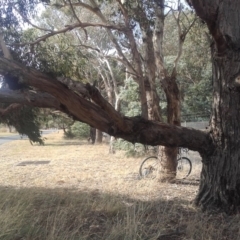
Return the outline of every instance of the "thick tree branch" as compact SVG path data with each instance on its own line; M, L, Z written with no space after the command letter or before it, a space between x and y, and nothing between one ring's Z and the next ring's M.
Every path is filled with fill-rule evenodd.
M10 61L0 56L0 74L13 71L19 73L17 74L26 81L24 83L49 94L44 95L42 93L31 96L32 100L24 96L24 93L13 93L17 96L13 102L20 102L33 105L53 107L62 111L73 117L75 119L87 123L93 127L105 132L113 136L122 138L133 143L137 142L150 145L162 145L170 147L188 147L189 149L202 152L211 150L211 140L208 134L204 132L196 130L147 120L140 117L134 117L132 118L123 116L119 113L102 97L97 89L89 84L82 86L88 93L91 98L96 103L93 103L82 97L70 89L65 84L60 82L56 79L33 69L27 68L14 61ZM0 99L5 99L6 102L6 90L1 90L0 95L5 94L5 98L1 95ZM53 104L53 99L50 101L46 101L53 96L57 100L56 104ZM37 104L38 101L43 95L45 99L42 103ZM12 99L9 95L7 99ZM9 94L14 92L8 92Z
M87 84L86 87L87 88L92 100L106 112L116 124L116 125L122 129L124 129L127 131L131 131L131 126L128 125L125 121L123 117L120 113L116 111L114 107L103 98L99 91L95 87L90 85L91 84ZM117 133L117 130L116 131Z
M65 77L58 77L57 80L61 82L67 86L68 88L74 92L75 92L79 95L85 98L90 98L89 92L88 91L83 83L78 81L75 81L69 78Z
M133 143L137 142L154 146L161 145L168 147L185 147L191 150L198 151L201 153L208 153L212 151L212 142L210 138L208 133L199 130L173 125L168 124L159 122L146 120L139 117L132 117L125 120L130 121L133 123L132 131L135 133L122 136L120 133L118 136L128 141Z
M41 91L47 92L53 96L61 103L61 107L65 109L65 112L68 111L68 114L72 116L80 121L88 123L89 125L97 127L95 118L97 115L98 121L98 128L103 131L110 132L113 134L115 126L111 119L100 107L81 97L73 91L68 88L67 86L56 79L33 69L26 68L20 64L13 61L10 61L4 58L0 58L0 74L4 74L7 72L18 72L18 74L25 81L24 83L33 87Z
M0 102L3 103L16 103L23 104L35 107L48 108L53 108L61 110L61 104L54 97L47 93L34 91L28 90L30 91L24 90L24 92L20 91L15 91L7 89L0 89Z
M16 110L21 108L22 106L21 104L15 103L8 106L9 107L2 109L4 108L0 108L0 117L2 117L12 112L12 111L16 111Z

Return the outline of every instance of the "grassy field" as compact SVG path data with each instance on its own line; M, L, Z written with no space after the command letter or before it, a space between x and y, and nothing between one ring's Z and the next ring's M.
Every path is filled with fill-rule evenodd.
M240 239L239 216L209 215L196 209L192 203L198 189L197 179L200 172L200 164L198 156L192 152L194 172L186 182L175 184L160 183L155 180L140 179L137 172L143 158L126 158L125 153L119 151L113 155L108 154L108 146L104 144L98 145L91 145L87 141L73 140L64 140L61 132L47 136L46 145L42 146L35 145L31 146L28 140L19 140L0 145L0 239L9 240L60 240L111 239L116 240L149 239L169 240L180 239L207 240Z

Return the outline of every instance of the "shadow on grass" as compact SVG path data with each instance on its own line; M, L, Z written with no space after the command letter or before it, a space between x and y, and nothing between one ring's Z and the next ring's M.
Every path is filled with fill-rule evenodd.
M49 161L24 161L19 163L15 166L20 166L35 165L41 165L48 164L51 162Z
M199 186L200 182L200 179L194 179L188 178L190 179L180 179L175 181L174 183L178 184L179 185L188 185Z
M60 142L55 142L51 143L46 141L44 145L47 146L71 146L69 145L75 146L80 145L78 146L83 145L90 145L90 144L83 142L79 140L78 141L76 140L70 141L72 140L66 140L68 141Z
M157 201L140 201L134 200L125 196L102 193L95 191L94 192L65 189L25 188L20 189L0 187L0 209L1 213L0 218L0 240L12 240L27 239L31 240L40 239L49 240L94 239L115 240L130 239L156 239L160 240L195 239L239 239L239 233L235 234L234 237L226 238L234 230L227 225L227 220L218 216L216 217L206 216L188 204L189 202L178 199L169 201L161 199ZM236 221L236 230L238 227L239 217Z

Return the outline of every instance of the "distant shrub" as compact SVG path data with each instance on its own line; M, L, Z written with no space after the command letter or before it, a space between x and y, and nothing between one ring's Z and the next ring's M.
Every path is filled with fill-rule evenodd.
M126 151L126 156L129 157L140 157L146 154L146 148L143 144L137 143L133 144L122 139L117 139L117 141L115 141L114 146L115 149L122 150Z
M69 130L64 131L64 138L67 139L72 139L76 137L72 132L71 129L67 129Z
M84 123L79 122L75 122L71 127L70 130L74 137L79 138L88 138L90 133L90 129L89 125L88 125Z

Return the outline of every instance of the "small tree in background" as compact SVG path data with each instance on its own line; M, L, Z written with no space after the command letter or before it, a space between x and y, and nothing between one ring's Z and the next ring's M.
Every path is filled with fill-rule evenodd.
M76 137L80 139L87 139L89 136L90 127L86 124L79 122L74 122L74 124L70 127L71 131L75 138Z

